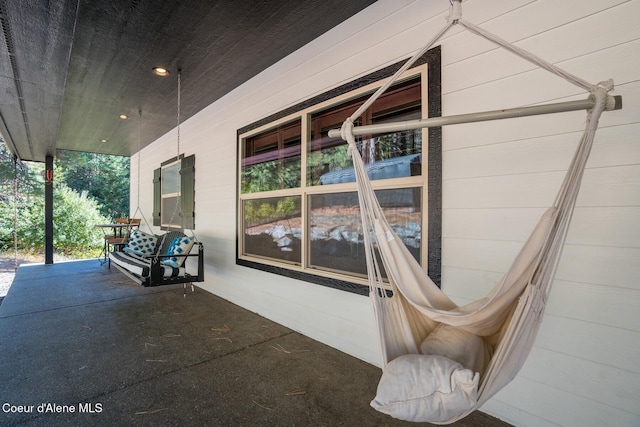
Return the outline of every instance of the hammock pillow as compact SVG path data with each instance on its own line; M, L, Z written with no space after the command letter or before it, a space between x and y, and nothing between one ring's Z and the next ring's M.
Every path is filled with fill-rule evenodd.
M188 254L191 250L194 244L194 239L184 236L182 237L175 237L170 243L166 253L163 255L183 255ZM183 264L186 257L173 257L169 258L165 258L162 262L163 264L176 268L180 267Z
M455 418L473 408L477 401L478 391L479 374L465 368L459 363L441 355L422 355L410 354L400 356L389 363L385 368L379 383L376 396L371 405L374 409L399 419L415 422L445 422Z
M142 257L152 255L155 251L157 241L157 237L154 235L145 233L139 230L135 230L131 235L128 244L122 250L130 254Z
M484 340L480 337L464 330L445 324L441 323L427 336L420 346L420 352L423 354L444 356L459 363L465 368L477 372L482 376L486 365L488 365L491 355L485 345Z

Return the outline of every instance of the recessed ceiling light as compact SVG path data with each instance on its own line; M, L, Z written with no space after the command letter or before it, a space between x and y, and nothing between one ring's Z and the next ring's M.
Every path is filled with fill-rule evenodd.
M120 114L118 117L123 120L127 120L128 118L128 116L124 114Z
M169 70L163 67L154 67L152 70L154 74L158 75L159 76L168 76L169 74Z

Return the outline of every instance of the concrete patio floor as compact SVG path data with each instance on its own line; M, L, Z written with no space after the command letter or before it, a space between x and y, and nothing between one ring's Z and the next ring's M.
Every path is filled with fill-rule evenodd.
M395 420L372 409L368 404L375 395L380 369L268 320L198 288L184 297L182 285L153 288L139 287L115 269L109 270L95 259L46 265L21 265L0 310L0 425L155 425L226 425L286 425L407 426L416 424ZM453 425L493 427L509 425L480 412L476 412Z

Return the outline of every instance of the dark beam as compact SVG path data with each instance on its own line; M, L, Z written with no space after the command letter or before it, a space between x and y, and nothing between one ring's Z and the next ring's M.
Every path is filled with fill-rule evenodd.
M45 159L45 264L53 264L53 253L54 249L53 244L53 171L53 156L47 155Z

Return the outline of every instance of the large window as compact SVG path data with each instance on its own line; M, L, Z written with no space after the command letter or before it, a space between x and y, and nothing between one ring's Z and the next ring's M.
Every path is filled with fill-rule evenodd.
M386 75L378 74L378 80L369 76L305 103L296 109L266 119L238 131L238 263L244 265L336 287L336 283L366 285L366 265L361 222L354 173L346 142L328 136L329 130L338 128L384 81L390 72L385 70ZM439 146L440 138L423 129L359 137L356 142L385 215L412 254L426 268L432 266L433 250L433 239L423 238L424 230L435 231L429 204L435 201L429 181L434 175L422 160L428 157L431 144ZM434 103L429 101L427 86L431 74L425 62L409 71L357 119L356 126L419 119L427 116Z

